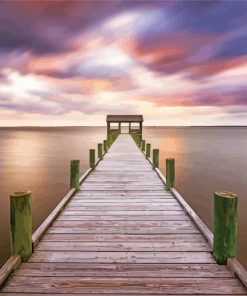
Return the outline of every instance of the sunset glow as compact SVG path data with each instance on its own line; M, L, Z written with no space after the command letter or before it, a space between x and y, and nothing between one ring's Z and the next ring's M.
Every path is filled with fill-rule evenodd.
M105 125L105 114L143 114L147 125L247 125L247 1L0 1L0 126L34 125Z

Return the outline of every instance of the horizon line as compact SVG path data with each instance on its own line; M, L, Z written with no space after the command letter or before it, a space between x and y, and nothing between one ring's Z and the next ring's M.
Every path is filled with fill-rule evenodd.
M24 125L16 126L12 125L14 126L0 126L0 128L56 128L75 127L106 127L106 125L49 125L51 126L45 125ZM148 127L247 127L247 125L144 125L143 128ZM126 126L121 126L124 127L128 127Z

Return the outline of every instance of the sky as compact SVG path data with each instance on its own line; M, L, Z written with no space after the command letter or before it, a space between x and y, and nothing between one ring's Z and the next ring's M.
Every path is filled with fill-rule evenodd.
M247 125L247 1L134 1L37 1L16 1L0 0L0 126L105 125L106 114L143 114L145 125Z

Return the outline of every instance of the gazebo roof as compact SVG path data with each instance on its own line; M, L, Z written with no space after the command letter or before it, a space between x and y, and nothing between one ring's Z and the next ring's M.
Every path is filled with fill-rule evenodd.
M106 121L109 122L143 122L143 116L141 115L107 115Z

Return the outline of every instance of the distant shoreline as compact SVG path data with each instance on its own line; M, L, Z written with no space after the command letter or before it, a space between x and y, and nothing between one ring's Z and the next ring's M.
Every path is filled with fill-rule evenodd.
M2 130L5 129L56 129L63 128L67 129L72 128L106 128L106 126L0 126L1 131ZM144 124L144 128L246 128L247 126L247 125L242 126L232 125L223 125L205 126L167 126L157 125L153 126L149 125L145 126Z

